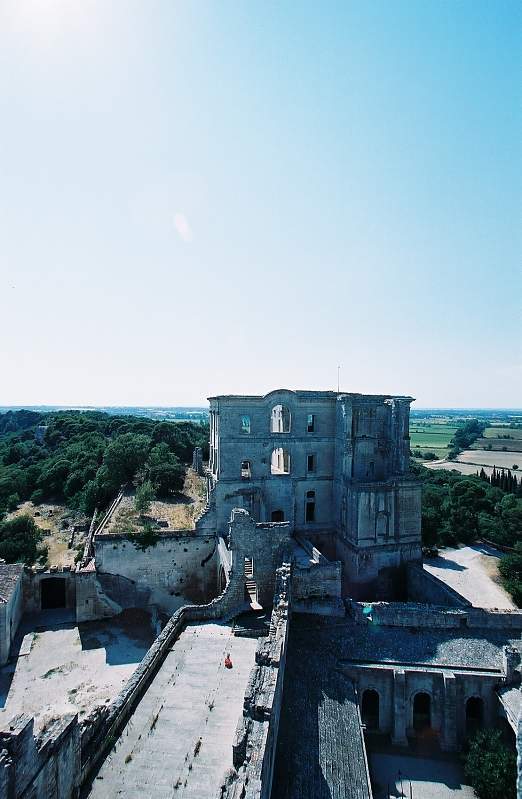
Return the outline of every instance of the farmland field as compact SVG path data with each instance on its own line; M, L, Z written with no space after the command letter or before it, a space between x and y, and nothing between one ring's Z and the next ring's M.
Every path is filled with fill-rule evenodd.
M455 432L457 427L454 423L449 424L444 420L435 422L429 418L425 420L419 419L412 420L410 424L410 446L415 455L419 450L421 454L428 452L434 454L437 459L445 458L447 455L449 443Z
M493 471L493 467L487 466L483 467L467 463L454 462L446 461L440 464L433 461L431 462L425 462L424 465L428 468L434 470L443 469L441 470L455 471L465 475L475 475L483 468L488 477L490 477Z
M512 468L514 464L518 464L522 472L522 457L519 457L522 453L512 452L496 452L485 450L466 450L459 454L458 459L460 463L483 465L488 466L495 466L498 468Z

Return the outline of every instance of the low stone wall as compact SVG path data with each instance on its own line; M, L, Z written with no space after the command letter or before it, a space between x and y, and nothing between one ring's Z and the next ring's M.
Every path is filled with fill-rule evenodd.
M471 603L456 591L427 571L421 565L413 564L408 564L407 573L407 587L408 597L413 601L438 605L442 605L452 607L470 607Z
M219 799L270 799L281 710L289 628L291 597L291 565L285 562L276 572L276 585L269 637L260 639L256 653L256 664L252 670L245 693L243 713L238 722L233 747L233 758L234 770L227 775L218 793Z
M350 614L356 622L365 623L369 620L383 626L451 629L458 628L495 629L522 631L522 611L513 610L499 611L471 607L461 608L451 608L441 605L414 603L364 603L352 601L346 603Z

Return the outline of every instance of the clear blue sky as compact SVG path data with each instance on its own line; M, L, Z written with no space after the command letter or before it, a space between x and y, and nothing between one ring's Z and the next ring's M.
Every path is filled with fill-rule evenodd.
M74 0L0 0L0 404L189 404L216 393L259 393L277 387L334 389L341 363L343 390L414 394L420 406L513 406L522 404L521 298L522 122L522 4L517 0L387 0L328 2Z

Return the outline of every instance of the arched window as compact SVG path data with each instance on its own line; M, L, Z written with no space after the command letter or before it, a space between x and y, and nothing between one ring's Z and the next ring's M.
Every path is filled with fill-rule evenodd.
M276 475L290 474L290 454L282 448L277 448L273 450L271 458L271 474Z
M244 415L241 418L241 433L244 434L250 434L251 430L250 416Z
M315 522L315 490L310 490L306 492L305 511L305 522Z
M479 697L470 697L466 703L466 734L471 735L481 728L483 723L484 709L483 700Z
M366 689L363 693L362 699L361 714L362 722L368 730L379 730L379 694L373 689Z
M271 514L271 521L274 522L284 522L284 514L283 510L273 510Z
M425 692L420 692L415 695L413 705L413 728L418 732L431 727L431 698L429 694Z
M270 431L273 433L286 433L290 432L291 420L291 415L289 409L285 406L280 404L272 407Z
M246 460L241 462L241 479L246 480L252 479L251 478L251 465L250 461Z

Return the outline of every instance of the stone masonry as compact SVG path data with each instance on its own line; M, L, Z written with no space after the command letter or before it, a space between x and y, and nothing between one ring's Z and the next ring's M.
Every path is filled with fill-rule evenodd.
M323 541L334 548L334 558L341 560L351 596L375 595L390 569L410 561L420 560L420 485L409 473L409 409L412 397L380 395L340 394L332 392L293 391L281 389L262 396L219 396L210 398L210 458L211 492L215 503L218 533L225 531L233 508L244 508L259 523L288 523L292 534L305 536L320 549Z

